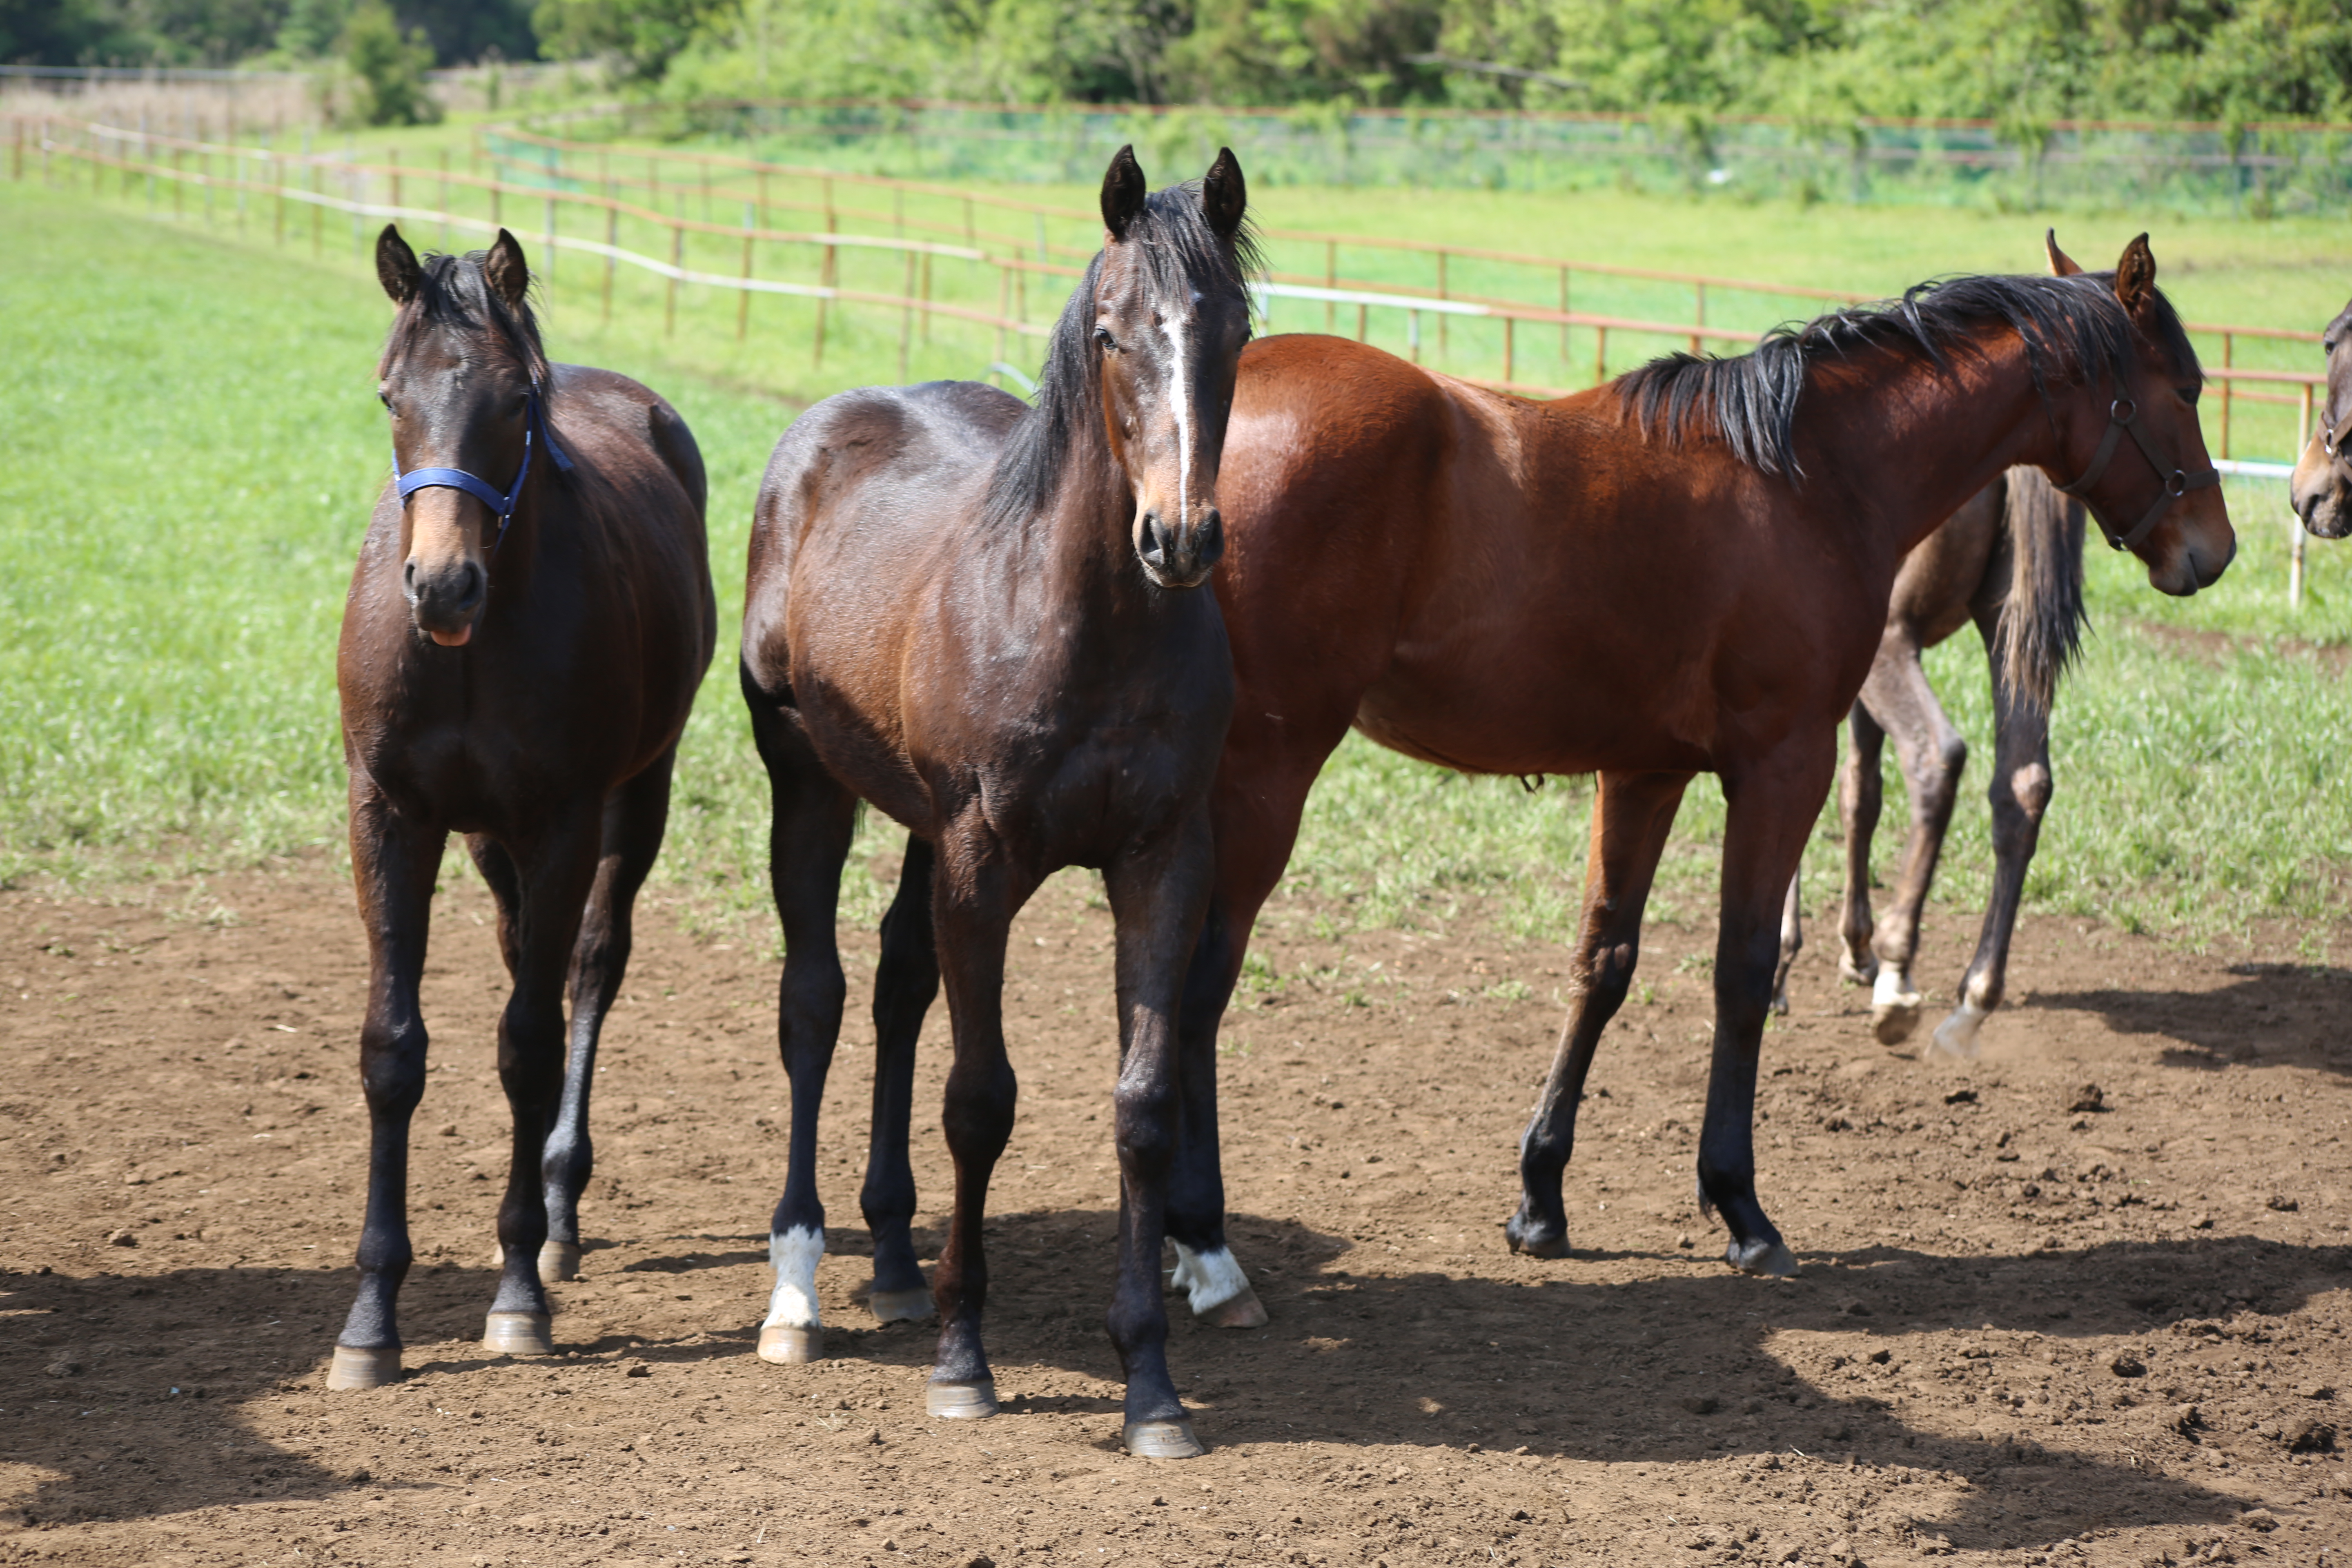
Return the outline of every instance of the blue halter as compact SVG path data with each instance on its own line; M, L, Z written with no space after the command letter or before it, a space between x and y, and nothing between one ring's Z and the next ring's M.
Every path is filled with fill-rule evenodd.
M525 447L522 462L510 489L503 494L478 476L458 468L428 466L402 474L395 453L394 470L398 498L404 502L416 491L428 488L454 488L478 498L499 517L499 532L492 547L495 555L512 515L520 500L530 469L534 440L544 447L559 472L571 473L574 464L555 443L546 422L539 382L534 379L527 395Z

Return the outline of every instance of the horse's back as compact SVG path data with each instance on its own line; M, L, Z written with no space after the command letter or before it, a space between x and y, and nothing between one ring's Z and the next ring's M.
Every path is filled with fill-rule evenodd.
M958 519L973 510L1008 432L1026 408L1021 401L982 383L935 382L903 387L862 388L837 394L810 407L784 431L772 455L754 506L747 574L743 652L746 668L781 698L789 683L783 643L795 580L822 582L824 594L809 603L847 635L885 616L888 605L929 579L921 560L954 547Z

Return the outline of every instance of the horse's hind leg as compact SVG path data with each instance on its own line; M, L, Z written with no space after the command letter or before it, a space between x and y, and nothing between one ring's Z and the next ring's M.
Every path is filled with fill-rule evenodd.
M1581 923L1570 969L1568 1014L1541 1099L1522 1138L1519 1162L1523 1190L1520 1207L1505 1227L1511 1250L1538 1257L1565 1257L1570 1246L1560 1184L1572 1150L1576 1112L1600 1036L1628 994L1638 953L1642 919L1658 860L1690 776L1685 773L1608 773L1601 775L1593 812Z
M1166 1227L1178 1258L1170 1287L1184 1291L1195 1320L1209 1327L1241 1329L1262 1327L1268 1321L1266 1312L1226 1241L1216 1093L1216 1040L1218 1025L1237 979L1250 920L1233 916L1221 897L1213 897L1188 967L1177 1026L1178 1144L1170 1177Z
M882 1321L926 1318L934 1310L930 1289L922 1275L910 1237L917 1196L909 1150L913 1073L921 1024L940 985L932 910L934 852L927 841L910 835L897 893L881 926L874 1002L877 1049L867 1170L859 1202L875 1247L869 1309Z
M786 1184L771 1220L771 1263L776 1277L756 1350L761 1359L784 1365L822 1357L822 1321L816 1300L816 1271L824 1249L824 1213L818 1193L815 1161L823 1093L842 1019L846 990L835 932L839 881L854 829L856 798L827 774L792 723L753 701L754 731L772 785L771 878L786 949L779 987L779 1050L791 1087L792 1114Z
M1893 738L1910 798L1912 827L1895 898L1877 923L1872 945L1879 965L1874 989L1874 1029L1880 1042L1892 1046L1907 1039L1917 1025L1922 1000L1911 977L1924 904L1937 868L1967 757L1967 744L1942 710L1929 686L1916 647L1906 642L1897 657L1883 651L1865 682L1861 700Z
M418 984L425 954L431 898L446 836L401 820L361 776L353 777L351 833L358 899L370 953L370 984L361 1042L361 1073L371 1124L365 1219L357 1252L360 1287L333 1352L326 1386L334 1390L372 1388L392 1382L400 1375L401 1343L396 1321L396 1297L413 1258L405 1207L409 1125L425 1085L427 1035L418 1005Z
M1118 929L1117 995L1121 1037L1120 1067L1115 1095L1116 1141L1121 1173L1120 1228L1115 1288L1107 1326L1126 1373L1124 1442L1131 1454L1160 1458L1192 1458L1202 1452L1174 1388L1166 1363L1167 1314L1159 1272L1172 1168L1177 1154L1180 1115L1176 1023L1188 960L1193 952L1215 865L1206 813L1202 811L1138 854L1119 857L1105 868L1106 888Z
M513 990L499 1025L499 1071L513 1120L509 1180L498 1215L502 1273L486 1323L485 1342L493 1352L524 1355L551 1352L551 1310L539 1268L549 1224L541 1171L546 1144L563 1091L564 1033L563 990L585 906L597 876L602 803L585 802L551 815L527 840L509 842L520 888L513 945Z
M1792 1010L1788 990L1788 976L1803 945L1801 899L1801 871L1792 877L1786 895L1781 920L1780 958L1774 973L1771 1009L1777 1015L1785 1016Z
M608 796L604 811L600 860L574 952L570 978L570 1039L562 1100L542 1154L541 1175L550 1233L539 1262L544 1279L565 1281L577 1277L582 1250L577 1207L594 1168L588 1118L601 1028L622 984L632 949L634 902L659 851L665 831L675 747Z
M1877 960L1870 946L1874 924L1871 905L1871 860L1873 845L1883 805L1882 758L1885 731L1859 699L1850 709L1848 740L1839 786L1844 858L1841 910L1839 970L1843 978L1853 984L1870 985L1877 974Z
M2049 753L2048 710L2024 699L2004 680L1990 620L1979 616L1992 666L1996 752L1990 791L1995 858L1994 883L1977 949L1963 979L1958 1005L1934 1033L1931 1047L1958 1059L1973 1059L1979 1052L1978 1036L1985 1018L1999 1005L2004 993L2006 965L2025 878L2037 847L2040 827L2053 789Z
M1725 776L1727 810L1723 855L1723 898L1715 975L1717 1018L1708 1093L1697 1154L1700 1205L1718 1211L1731 1235L1726 1259L1742 1271L1791 1275L1797 1265L1756 1196L1752 1124L1759 1058L1777 953L1779 913L1835 767L1833 740L1823 734L1814 745L1793 742L1759 765Z

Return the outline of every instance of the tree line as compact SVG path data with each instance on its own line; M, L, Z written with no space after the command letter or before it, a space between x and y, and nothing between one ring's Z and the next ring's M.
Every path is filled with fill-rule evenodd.
M1828 125L1864 116L1980 118L2032 128L2055 119L2352 120L2352 0L0 0L0 59L49 63L228 63L313 59L349 51L361 19L445 65L484 58L604 58L637 88L676 97L923 98L1013 103L1144 102L1777 113Z

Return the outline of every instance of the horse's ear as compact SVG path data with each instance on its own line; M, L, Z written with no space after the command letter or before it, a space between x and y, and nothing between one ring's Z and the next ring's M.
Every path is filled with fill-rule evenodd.
M1143 212L1148 193L1145 177L1129 144L1121 148L1110 162L1101 191L1101 210L1106 228L1114 240L1124 240L1129 226Z
M487 280L509 308L519 310L523 307L530 282L530 272L522 247L509 231L501 227L485 259L484 271Z
M421 267L415 252L400 235L395 225L387 224L380 234L376 252L376 268L382 287L395 304L404 305L415 297L421 280Z
M2147 301L2154 290L2157 265L2147 242L2148 237L2144 232L2127 245L2116 267L2114 284L2116 296L2128 311L2137 311Z
M1219 237L1232 242L1240 230L1246 209L1246 188L1241 166L1230 148L1223 147L1203 178L1201 195L1203 216Z
M2054 228L2047 228L2045 232L2045 249L2050 273L2056 278L2078 275L2084 269L2058 246L2054 234Z

